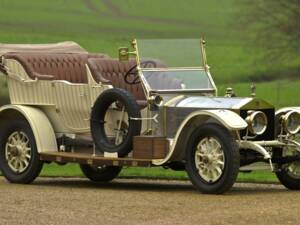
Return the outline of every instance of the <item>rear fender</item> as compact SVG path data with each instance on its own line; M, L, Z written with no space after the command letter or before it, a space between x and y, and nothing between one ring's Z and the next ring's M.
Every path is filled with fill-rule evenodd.
M17 119L25 119L30 125L34 135L37 147L39 153L49 151L58 151L56 139L54 131L50 122L47 117L40 109L33 107L29 106L15 105L7 105L0 107L0 121L10 120Z

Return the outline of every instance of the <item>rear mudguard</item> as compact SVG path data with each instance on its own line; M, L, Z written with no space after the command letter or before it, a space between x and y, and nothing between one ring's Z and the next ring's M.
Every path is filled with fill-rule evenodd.
M54 151L58 151L56 139L54 131L50 122L45 114L39 109L35 107L18 105L7 105L0 107L0 120L4 120L8 118L11 119L16 119L20 118L20 115L27 120L30 125L34 135L37 147L39 153L41 152ZM16 117L14 117L14 112L16 113Z

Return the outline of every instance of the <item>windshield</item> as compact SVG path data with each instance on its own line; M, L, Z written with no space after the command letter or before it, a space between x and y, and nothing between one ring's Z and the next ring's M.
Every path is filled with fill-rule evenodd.
M137 45L140 61L142 74L151 90L161 91L168 90L211 90L215 88L210 77L209 73L205 68L205 53L202 51L200 39L156 39L154 40L141 40L137 41Z

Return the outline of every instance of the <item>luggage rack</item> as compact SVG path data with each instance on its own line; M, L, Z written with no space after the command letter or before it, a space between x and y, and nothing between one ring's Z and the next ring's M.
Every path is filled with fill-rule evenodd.
M124 166L145 167L149 167L153 164L151 159L139 159L130 157L124 158L113 158L105 157L102 155L94 155L89 153L67 152L41 152L40 155L40 159L44 161L56 162L61 163L75 163L93 165L99 166L103 165L118 166Z

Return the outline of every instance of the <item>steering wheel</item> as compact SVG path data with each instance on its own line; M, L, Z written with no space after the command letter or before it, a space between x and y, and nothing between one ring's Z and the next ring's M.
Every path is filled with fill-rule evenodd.
M124 80L126 84L132 85L139 84L141 82L138 75L137 70L137 64L136 64L128 70L124 76ZM149 60L141 62L141 67L144 68L153 68L157 67L157 63L155 61L151 60Z

